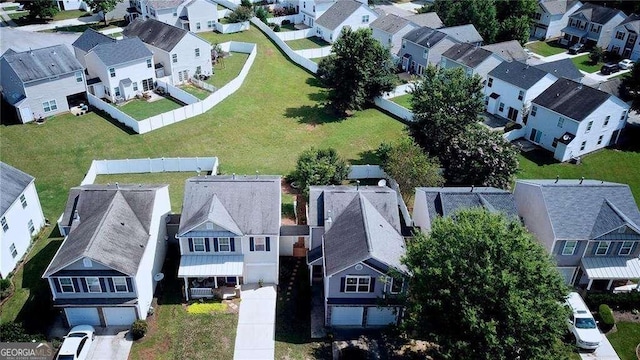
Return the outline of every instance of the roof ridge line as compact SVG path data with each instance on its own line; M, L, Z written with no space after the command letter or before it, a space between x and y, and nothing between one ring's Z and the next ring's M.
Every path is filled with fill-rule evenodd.
M98 229L100 229L103 225L107 217L107 215L111 210L113 207L114 201L117 194L117 191L116 193L111 199L108 206L98 224L95 228L87 245L83 251L82 253L84 257L87 257L87 252L92 246L96 238L96 234L98 233Z
M120 189L117 189L116 192L121 195L128 207L130 208L134 215L136 219L142 227L147 233L148 234L150 234L150 229L147 228L140 219L138 215L131 206L131 205L127 199L123 194ZM154 202L155 200L155 195L154 197Z

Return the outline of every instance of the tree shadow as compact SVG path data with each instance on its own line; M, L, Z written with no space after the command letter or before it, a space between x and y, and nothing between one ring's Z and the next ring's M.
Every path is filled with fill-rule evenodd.
M4 126L13 125L19 125L23 124L19 120L16 109L12 106L2 97L0 104L1 113L0 120L0 125L6 125Z
M542 149L536 149L526 152L521 152L522 156L538 165L538 166L549 165L558 163L553 157L550 152Z
M362 152L358 153L358 158L356 159L352 159L350 162L351 165L377 165L381 164L381 160L378 155L377 156L376 150L367 150Z
M321 82L318 78L314 76L314 77L307 78L305 81L306 84L312 87L315 87L324 89L324 88Z
M113 125L129 135L139 135L133 129L119 122L113 118L107 113L92 106L90 109L92 111L97 115L102 118L109 122Z
M337 116L329 106L317 104L313 106L306 105L296 108L289 108L285 109L284 117L296 119L301 124L318 125L343 121L346 118Z
M173 274L177 274L180 261L180 252L178 242L174 243L171 243L167 246L165 260L163 265L162 272L167 275L156 287L156 294L158 305L167 304L181 304L183 301L183 289L184 283L181 278L171 275Z
M627 151L636 152L640 152L640 124L631 124L627 123L626 127L622 132L619 146L618 146L620 150Z

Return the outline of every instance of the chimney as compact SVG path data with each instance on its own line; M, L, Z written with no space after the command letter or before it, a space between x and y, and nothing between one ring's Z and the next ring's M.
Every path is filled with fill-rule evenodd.
M582 184L584 180L584 177L581 177L579 184Z
M555 183L558 183L559 179L559 175L557 175L556 178Z

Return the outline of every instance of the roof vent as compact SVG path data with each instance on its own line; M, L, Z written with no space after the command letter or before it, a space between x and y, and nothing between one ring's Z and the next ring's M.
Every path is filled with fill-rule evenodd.
M258 179L259 177L259 172L257 169L256 172L255 178Z
M119 183L117 182L115 182L115 185L118 190L119 188Z
M359 190L360 180L356 180L356 190Z
M73 220L75 220L80 221L80 217L77 208L75 211L74 209Z

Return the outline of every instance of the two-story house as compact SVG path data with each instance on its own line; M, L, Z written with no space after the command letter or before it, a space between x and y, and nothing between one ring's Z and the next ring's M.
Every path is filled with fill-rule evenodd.
M162 73L155 73L158 78L169 76L173 84L185 83L191 77L197 74L212 74L211 52L212 48L211 44L194 33L153 19L137 19L128 25L122 33L127 37L136 37L143 41L147 47L152 53L157 64L155 69L162 68Z
M523 123L530 106L531 101L555 82L557 77L545 71L518 61L504 62L499 65L488 73L487 80L485 87L485 102L487 112L519 123Z
M488 50L497 55L505 61L517 61L526 62L529 56L525 51L518 41L514 40L507 41L491 44L481 46L483 49Z
M324 293L325 326L374 327L395 324L399 321L403 309L396 295L405 292L406 267L400 261L405 252L404 238L401 234L397 195L392 189L385 187L323 186L311 186L308 213L308 220L311 231L310 250L306 258L312 274L322 273L321 285Z
M14 167L0 161L0 225L2 229L0 233L0 278L5 278L11 273L30 247L32 237L36 235L45 224L45 220L35 185L35 179L31 176Z
M302 22L311 28L315 28L315 23L317 19L321 16L334 4L339 0L299 0L296 6L296 8L302 16ZM359 0L359 2L366 5L368 3L363 0Z
M348 27L354 30L362 28L369 28L370 23L374 21L378 18L378 14L367 5L355 0L341 0L334 3L323 13L315 21L316 35L326 41L332 43L336 41L344 27Z
M566 27L570 15L580 8L583 4L577 0L539 0L534 17L534 22L531 29L531 33L532 37L544 40L560 37L562 28Z
M622 129L624 128L629 110L629 105L618 98L605 92L568 79L559 79L533 100L528 120L523 129L528 140L552 152L557 160L566 161L617 143Z
M410 15L403 17L405 18L413 23L417 24L420 28L424 26L429 27L433 29L438 29L444 27L444 24L437 14L438 13L432 12L424 13Z
M608 46L614 33L614 29L627 18L625 13L616 9L597 5L590 3L586 3L570 15L567 25L561 31L563 38L559 41L563 44L573 44L578 42L586 44L588 46L597 46L606 49Z
M7 50L0 58L0 69L1 73L0 82L4 99L15 108L19 120L23 123L69 111L70 107L78 104L86 99L85 79L82 67L65 45L56 45L48 47L21 52L16 52L11 49Z
M630 279L640 279L640 212L628 185L592 180L557 180L517 180L514 195L519 214L528 229L555 259L559 270L568 284L585 287L589 290L608 290L620 283L624 285Z
M178 273L178 277L183 279L186 299L212 297L216 288L245 284L278 283L279 241L281 214L280 176L233 176L202 176L186 179L182 216L176 237L179 242L181 258Z
M628 58L634 61L638 61L640 58L640 41L639 37L640 31L640 14L631 14L621 23L614 29L611 40L609 44L608 51L618 54L624 58Z
M213 31L215 28L215 24L218 20L217 4L209 0L150 0L145 3L145 13L146 17L196 33L207 31Z
M469 43L462 43L453 46L442 54L440 66L443 68L462 68L468 76L478 75L484 81L488 73L504 61L501 57L488 50Z
M138 319L146 319L164 260L166 248L166 217L171 210L168 189L168 185L85 185L71 189L64 213L58 225L65 239L42 276L48 283L53 299L53 306L62 310L69 326L81 324L99 326L128 326Z
M576 81L580 81L584 76L580 71L575 65L571 59L566 58L560 60L545 62L533 66L553 75L558 78L564 78Z
M401 47L403 36L410 31L419 27L420 26L407 19L394 14L388 14L378 18L370 24L370 29L371 27L373 37L385 47L389 48L392 55L397 55Z

